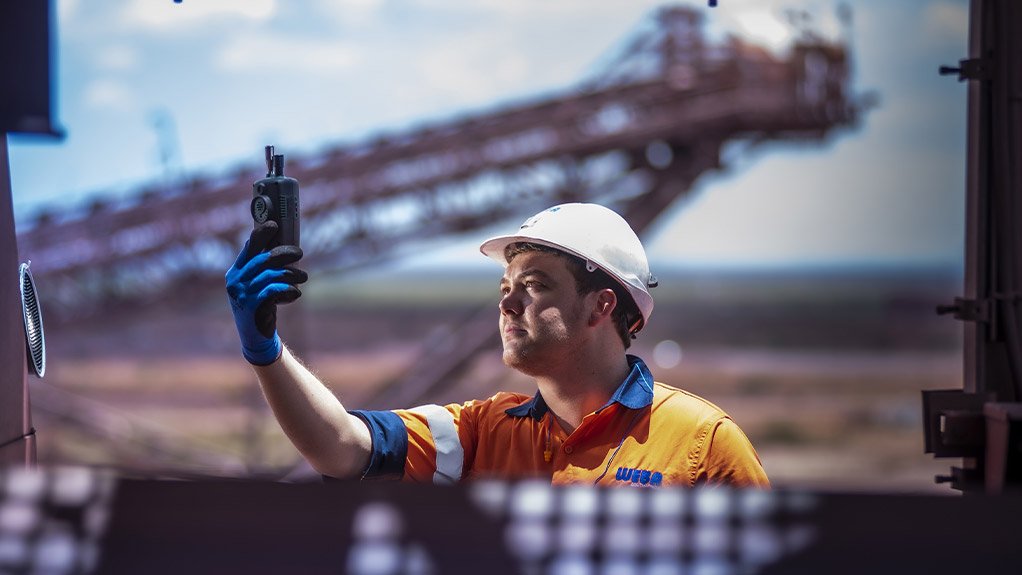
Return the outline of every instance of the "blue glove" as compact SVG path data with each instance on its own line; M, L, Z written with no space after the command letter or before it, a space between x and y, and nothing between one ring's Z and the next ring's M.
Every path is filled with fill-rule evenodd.
M255 228L235 262L226 275L226 287L237 330L241 340L243 356L253 365L269 365L278 359L282 351L282 344L276 330L276 305L294 302L302 293L295 285L307 281L308 277L304 271L290 266L298 261L303 255L300 248L290 245L278 246L269 251L264 251L277 230L277 224L270 220Z

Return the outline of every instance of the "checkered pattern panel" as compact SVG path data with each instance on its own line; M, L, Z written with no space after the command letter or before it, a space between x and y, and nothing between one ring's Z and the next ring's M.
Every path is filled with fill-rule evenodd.
M67 468L29 470L18 467L0 471L0 573L18 573L54 575L91 572L98 563L99 545L110 515L113 492L116 483L112 474L85 468Z
M758 569L810 544L814 533L808 523L800 520L815 504L811 495L783 491L733 490L722 488L672 489L553 487L539 481L517 483L484 482L469 486L473 498L483 509L503 523L506 548L521 561L523 572L529 575L636 574L641 573L715 575L755 573Z

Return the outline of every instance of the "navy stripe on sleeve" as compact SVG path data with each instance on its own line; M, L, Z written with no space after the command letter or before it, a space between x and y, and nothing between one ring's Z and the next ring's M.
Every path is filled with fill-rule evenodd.
M362 479L399 479L403 478L408 446L407 432L403 422L399 416L391 411L352 410L348 412L364 420L369 428L372 439L372 451L369 463L363 474Z

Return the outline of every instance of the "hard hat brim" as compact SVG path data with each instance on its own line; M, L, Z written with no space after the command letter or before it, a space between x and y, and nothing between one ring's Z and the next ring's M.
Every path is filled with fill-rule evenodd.
M505 268L509 265L504 254L506 247L515 243L526 242L550 247L577 257L589 264L593 265L602 270L626 289L639 309L645 325L653 308L653 301L651 296L647 291L620 280L617 273L602 266L592 258L560 244L543 239L527 235L518 234L492 237L482 242L479 249L482 254L499 263Z

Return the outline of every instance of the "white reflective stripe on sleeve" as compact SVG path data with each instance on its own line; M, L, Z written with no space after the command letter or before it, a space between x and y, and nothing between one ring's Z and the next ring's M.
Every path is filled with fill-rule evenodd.
M461 478L463 470L464 453L452 414L442 406L432 404L418 407L408 410L425 416L437 452L436 461L436 471L434 475L434 484L449 484L458 482Z

